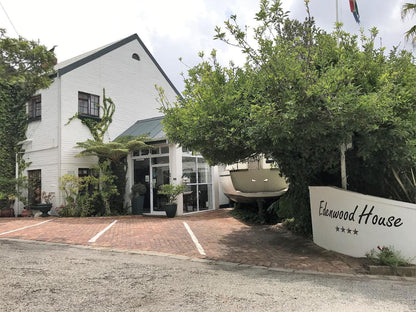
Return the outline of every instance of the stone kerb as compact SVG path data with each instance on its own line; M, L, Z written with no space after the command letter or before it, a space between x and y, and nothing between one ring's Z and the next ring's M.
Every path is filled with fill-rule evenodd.
M310 196L313 237L314 243L324 248L354 257L364 257L367 252L380 246L392 247L411 263L416 265L416 245L414 241L416 234L416 205L414 204L365 195L332 187L309 187Z

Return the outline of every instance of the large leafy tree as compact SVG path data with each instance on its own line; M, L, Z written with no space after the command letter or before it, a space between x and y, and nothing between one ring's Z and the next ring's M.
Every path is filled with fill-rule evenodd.
M15 162L15 154L21 150L17 143L25 139L25 133L27 125L26 104L29 99L37 90L47 88L52 82L51 77L56 60L54 53L50 51L44 46L34 41L27 40L23 38L12 38L8 37L4 29L0 29L0 181L6 181L14 178ZM12 192L12 189L3 189L2 191ZM13 184L8 184L8 188L13 188ZM2 187L6 187L4 183Z
M288 18L287 13L282 10L280 0L262 0L256 18L260 26L254 29L255 45L250 45L246 31L238 25L236 16L232 16L225 24L225 31L217 27L216 38L241 48L247 57L246 65L240 68L232 65L225 67L216 62L215 51L208 60L203 58L201 63L188 71L183 97L176 103L169 103L162 98L162 110L165 114L164 125L168 136L171 140L201 152L211 164L230 163L255 155L264 154L271 156L278 162L281 170L290 182L288 205L301 231L310 232L308 185L339 184L340 158L340 145L352 141L355 149L349 153L355 162L348 174L356 177L351 188L358 189L364 185L368 191L380 192L380 180L373 177L378 173L391 172L391 168L405 167L413 164L416 156L414 136L416 132L415 89L412 84L416 72L410 53L393 51L389 56L384 56L384 49L375 49L374 42L377 32L373 28L367 37L363 32L360 37L348 34L338 24L333 33L328 33L316 27L307 5L308 17L302 22ZM369 173L369 177L360 174L364 169Z
M414 3L405 3L402 7L401 14L403 20L406 16L414 16L416 13L416 2ZM414 45L415 43L416 45L416 25L413 25L406 33L406 37L409 41L411 39Z

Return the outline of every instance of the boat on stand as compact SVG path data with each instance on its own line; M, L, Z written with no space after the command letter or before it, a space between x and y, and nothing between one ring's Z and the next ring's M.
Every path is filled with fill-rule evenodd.
M289 186L285 177L281 175L278 165L275 162L264 157L260 157L259 159L253 159L246 162L242 162L227 166L224 171L220 173L220 181L223 192L231 201L239 203L253 203L257 202L259 206L267 200L277 199L287 191Z

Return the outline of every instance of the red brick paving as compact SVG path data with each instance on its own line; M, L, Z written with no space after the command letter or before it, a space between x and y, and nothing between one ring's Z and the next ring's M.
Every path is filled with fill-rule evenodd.
M325 250L315 245L309 240L294 235L277 226L249 226L233 218L226 210L222 209L215 211L207 212L169 219L165 217L135 216L128 216L93 218L0 218L0 234L23 227L33 225L48 220L52 220L43 224L3 235L0 235L0 239L5 238L20 239L114 248L129 250L158 252L232 262L253 265L325 272L340 273L365 273L364 265L366 259L356 259ZM183 222L187 222L205 251L207 256L200 255L191 238L184 226ZM87 243L91 238L104 229L115 220L119 221L93 243Z

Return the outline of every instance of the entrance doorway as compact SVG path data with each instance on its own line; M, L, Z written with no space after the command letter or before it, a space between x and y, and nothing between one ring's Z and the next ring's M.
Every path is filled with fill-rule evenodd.
M170 184L169 156L150 156L134 159L134 183L143 183L146 187L146 192L144 202L143 212L148 213L164 213L164 205L166 201L164 196L158 194L159 186L165 184Z

